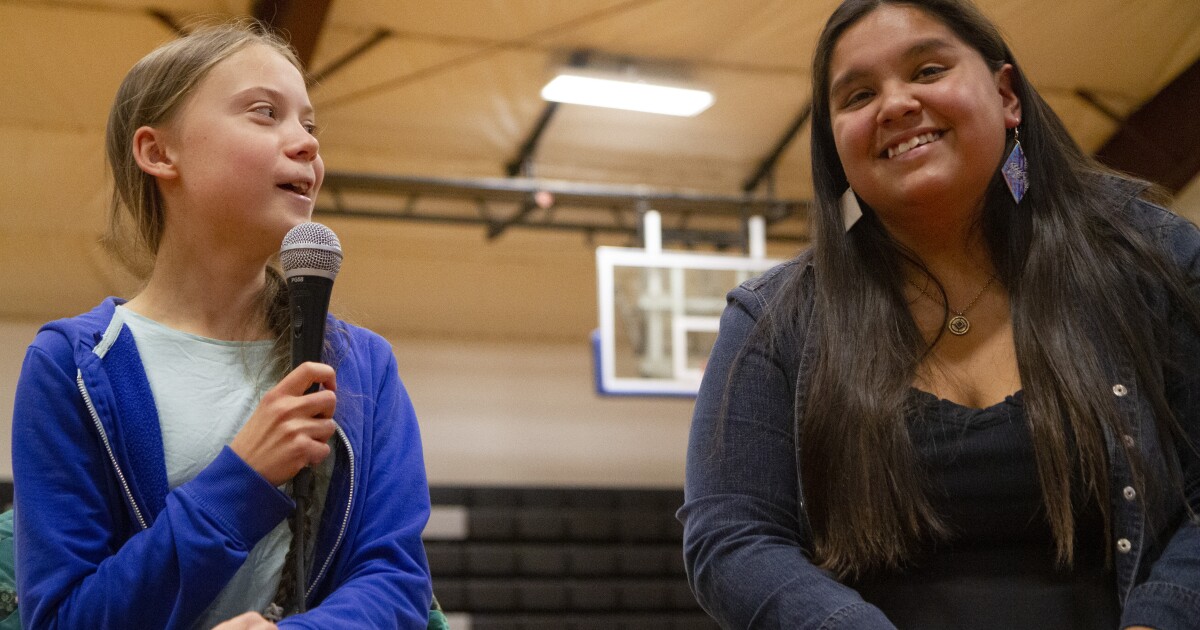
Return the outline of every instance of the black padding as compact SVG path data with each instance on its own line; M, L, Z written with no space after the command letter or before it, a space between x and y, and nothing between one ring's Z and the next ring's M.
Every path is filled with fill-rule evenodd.
M426 541L435 592L447 613L469 613L473 630L605 630L641 628L703 630L718 627L700 609L687 586L682 557L682 528L673 515L684 498L680 490L595 488L556 488L435 487L429 492L434 505L458 505L466 509L468 534L465 540Z

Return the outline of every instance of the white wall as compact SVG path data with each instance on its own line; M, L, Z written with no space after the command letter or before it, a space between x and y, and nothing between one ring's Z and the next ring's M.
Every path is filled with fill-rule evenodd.
M602 398L594 393L590 346L585 339L576 344L543 344L500 342L468 342L392 339L403 379L415 404L422 431L430 484L537 485L601 485L681 487L692 399ZM40 323L0 320L0 478L11 479L11 414L14 390L24 352Z
M0 320L0 479L11 479L11 418L14 402L14 392L25 350L36 332L38 326L26 323Z

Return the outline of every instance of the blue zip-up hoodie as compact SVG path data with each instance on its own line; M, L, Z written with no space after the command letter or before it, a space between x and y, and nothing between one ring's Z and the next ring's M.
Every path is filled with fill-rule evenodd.
M133 336L127 327L109 329L118 300L110 298L87 314L46 324L28 349L17 388L13 422L13 455L18 595L23 623L27 628L190 628L245 560L252 547L287 516L295 504L227 447L192 480L168 492L159 419ZM380 336L330 317L327 326L338 383L336 458L307 589L309 612L280 621L280 628L425 628L431 597L429 570L420 537L430 509L417 421L389 346Z

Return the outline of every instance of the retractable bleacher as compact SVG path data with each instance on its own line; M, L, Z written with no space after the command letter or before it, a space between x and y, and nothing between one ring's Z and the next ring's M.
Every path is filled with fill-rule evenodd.
M436 594L454 625L475 630L617 630L651 628L670 630L702 630L718 627L698 606L687 585L681 555L682 528L673 516L683 498L681 490L639 489L433 487L430 492L435 511L424 536Z

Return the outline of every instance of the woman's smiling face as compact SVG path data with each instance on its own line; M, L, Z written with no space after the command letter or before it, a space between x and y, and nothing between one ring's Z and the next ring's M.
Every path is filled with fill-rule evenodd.
M1003 156L1007 129L1018 126L1021 106L1011 88L1011 66L992 71L979 53L936 18L913 6L888 4L876 9L845 30L834 47L831 60L829 104L834 141L849 184L887 222L889 218L910 219L922 208L937 207L937 213L976 211Z

